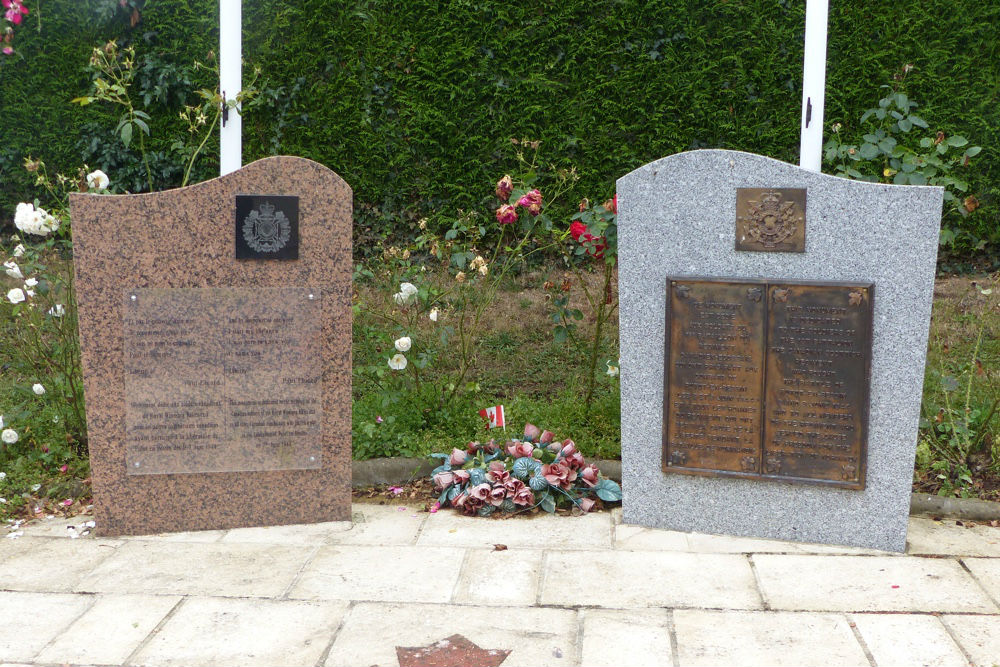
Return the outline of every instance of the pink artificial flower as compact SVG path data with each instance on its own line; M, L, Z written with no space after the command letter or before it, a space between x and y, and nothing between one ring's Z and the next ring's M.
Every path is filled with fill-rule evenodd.
M597 483L599 479L599 471L595 464L590 464L582 469L580 472L580 476L584 484L589 488L593 488Z
M533 450L533 446L531 443L518 441L512 441L507 448L507 453L511 456L516 458L521 457L528 457L532 456Z
M392 495L398 495L403 492L404 488L397 486L390 486L388 490L394 494Z
M525 486L524 482L514 477L511 477L505 481L503 485L507 493L507 497L512 497Z
M554 438L554 433L550 431L546 430L541 433L539 438L539 442L545 444L552 442Z
M535 441L540 435L540 429L532 424L526 422L524 429L524 436L526 440L530 440Z
M494 439L489 440L483 447L484 451L488 453L492 453L498 450L499 448Z
M524 195L518 200L517 205L524 207L534 216L540 215L542 203L542 195L538 189L533 189Z
M499 224L504 225L515 223L517 221L519 216L515 207L509 204L502 204L496 211L496 218Z
M467 483L470 479L470 475L469 471L460 469L451 471L453 475L455 480L455 484L459 484L459 485Z
M524 506L533 505L535 501L532 490L528 486L523 486L514 494L512 499L515 505Z
M473 441L466 444L468 445L466 450L469 455L473 455L482 448L482 447L478 441Z
M447 471L443 471L433 475L432 479L436 489L440 491L450 487L454 482L454 473Z
M485 501L489 495L491 488L490 484L484 482L470 489L469 492L470 499Z
M495 191L498 198L503 202L507 202L513 187L512 179L510 175L505 175L496 185Z
M586 498L581 498L578 502L578 506L583 513L587 513L592 509L595 503L594 499Z
M490 491L488 501L494 506L500 506L507 497L507 490L503 485L498 485L493 487Z
M543 464L541 472L550 485L559 487L564 489L568 489L577 477L577 472L566 465L562 463Z
M437 513L439 510L441 506L440 502L436 501L429 510L429 513Z
M456 466L460 466L464 464L469 454L465 451L460 450L456 448L453 448L449 460L451 465Z
M585 465L585 460L583 456L578 452L574 452L569 455L564 457L564 462L570 467L574 469L578 469Z
M452 505L457 508L462 508L470 496L465 492L463 492L458 495L452 500Z
M509 478L510 472L506 470L504 463L501 461L491 461L486 474L487 479L496 484L502 484Z
M476 514L481 507L485 504L485 500L470 495L465 501L463 505L463 509L468 515Z
M568 439L562 443L561 451L561 455L565 457L571 455L577 451L574 441Z

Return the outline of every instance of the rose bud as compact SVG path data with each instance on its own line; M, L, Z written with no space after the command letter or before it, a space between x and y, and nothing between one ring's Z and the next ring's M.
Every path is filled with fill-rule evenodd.
M518 219L518 214L516 208L509 204L505 204L496 209L496 218L499 224L504 225L515 223Z
M592 464L583 468L580 472L580 476L584 484L589 488L593 488L597 483L599 479L599 472L596 465Z
M524 429L524 436L525 440L535 441L540 435L540 429L532 424L526 422Z
M584 514L585 513L589 512L593 507L595 503L594 499L586 498L579 499L578 506Z
M533 453L533 447L531 443L523 442L513 442L507 449L507 453L515 458L524 457L531 457Z
M562 444L561 452L563 456L569 456L577 451L575 444L572 440L567 440Z
M510 175L504 175L504 177L497 182L495 191L498 198L502 201L507 202L513 187L513 183Z
M457 508L461 508L469 498L468 494L465 492L463 492L458 495L452 500L452 505Z
M554 438L554 433L550 431L546 430L541 433L539 440L540 443L545 444L552 442Z
M468 482L470 478L470 473L466 470L455 470L451 472L453 473L455 479L455 483L460 485Z
M475 453L481 449L481 445L478 441L474 441L467 444L467 450L466 450L469 455L475 455Z
M454 466L460 466L464 464L469 454L465 451L460 450L454 447L450 456L450 464Z

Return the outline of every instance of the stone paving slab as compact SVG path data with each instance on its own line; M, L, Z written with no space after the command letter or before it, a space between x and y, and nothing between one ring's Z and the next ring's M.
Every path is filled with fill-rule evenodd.
M547 552L544 566L540 604L564 606L580 605L619 608L664 607L697 607L743 609L760 609L761 603L749 563L745 557L737 555L623 551ZM590 581L593 585L579 585Z
M64 632L45 648L35 659L42 663L121 664L137 649L144 639L177 604L182 598L178 596L126 596L112 595L98 597L94 604Z
M17 539L3 539L0 543L0 590L40 591L47 592L71 592L79 581L98 564L111 557L122 544L120 540L31 537L26 535Z
M253 527L227 530L219 541L223 543L249 543L289 545L322 545L351 529L351 522L328 522L312 524L300 524L265 527Z
M1000 559L970 558L965 558L963 561L977 581L987 592L992 598L994 602L1000 602Z
M612 524L610 514L605 512L593 513L578 517L550 517L546 515L518 516L506 519L487 519L463 515L448 509L429 516L417 541L418 545L478 547L487 548L499 543L511 548L518 547L542 549L595 549L611 547Z
M786 610L829 611L889 611L997 613L998 609L981 588L955 560L889 556L838 556L776 555L758 554L753 558L764 599L772 608Z
M738 665L742 667L869 667L870 663L843 615L814 613L678 610L673 613L680 667L716 667L722 665Z
M435 602L445 603L450 600L458 579L465 550L442 547L429 547L417 549L411 547L339 546L321 547L288 594L289 599Z
M921 554L1000 557L1000 528L984 525L967 526L957 524L955 520L937 521L922 517L910 517L907 539L907 553L915 555Z
M340 544L355 544L380 546L411 545L415 543L418 535L428 515L417 508L402 505L390 506L355 504L353 508L352 517L353 524L349 531L330 534L330 542Z
M671 619L670 612L664 609L616 610L584 609L579 612L582 624L581 667L605 667L623 665L630 667L658 667L672 664L674 658L670 634Z
M185 600L171 617L153 636L129 664L157 667L297 667L317 664L342 620L348 605L342 602L314 602L205 598Z
M893 665L933 667L968 667L969 662L939 619L930 615L908 614L851 614L850 619L854 624L878 666L889 667Z
M484 650L511 650L510 654L503 663L503 667L563 667L577 663L578 624L575 610L525 608L514 611L500 610L494 607L445 605L357 603L350 611L334 642L325 665L329 667L394 667L398 665L395 646L414 647L428 645L455 634L460 634Z
M131 539L74 587L76 591L129 594L204 595L264 597L279 597L288 587L311 553L308 548L282 547L275 545L163 542Z
M0 661L29 661L93 604L95 598L83 595L21 592L0 592Z
M942 621L950 630L969 656L976 667L998 667L1000 663L1000 617L996 616L947 615L942 617Z
M544 553L538 550L518 548L500 551L471 549L467 552L452 602L458 603L492 605L532 606L538 596L538 585Z

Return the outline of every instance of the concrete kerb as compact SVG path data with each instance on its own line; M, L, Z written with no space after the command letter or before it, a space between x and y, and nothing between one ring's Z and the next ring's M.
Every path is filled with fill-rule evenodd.
M429 459L395 457L352 462L352 486L357 487L365 487L381 485L403 484L429 475L431 471L437 464ZM910 515L928 515L975 521L991 521L1000 520L1000 503L975 499L947 498L920 493L913 493L911 497ZM621 462L616 460L596 460L595 462L605 476L619 482L621 478Z

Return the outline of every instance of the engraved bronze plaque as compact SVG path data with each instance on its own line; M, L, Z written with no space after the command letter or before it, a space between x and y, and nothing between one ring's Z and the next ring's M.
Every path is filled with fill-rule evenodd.
M322 468L322 304L320 290L308 288L127 289L124 296L125 428L125 464L129 475L277 470Z
M794 188L737 188L735 250L766 252L805 252L806 202L806 189Z
M276 195L247 195L237 194L236 198L235 259L294 260L299 258L299 200L298 196Z
M865 485L873 285L869 283L830 283L672 278L667 282L663 426L663 470L668 472L814 483L860 489Z

